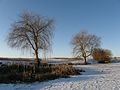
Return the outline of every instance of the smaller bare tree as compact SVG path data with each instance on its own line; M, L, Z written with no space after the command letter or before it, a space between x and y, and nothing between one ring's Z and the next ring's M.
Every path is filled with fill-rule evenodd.
M73 47L73 52L74 56L80 57L84 57L83 58L85 62L83 63L87 64L87 57L89 57L92 53L92 52L94 49L95 48L100 46L100 42L101 42L99 37L98 37L95 35L89 34L88 32L84 31L77 33L73 38L71 42Z

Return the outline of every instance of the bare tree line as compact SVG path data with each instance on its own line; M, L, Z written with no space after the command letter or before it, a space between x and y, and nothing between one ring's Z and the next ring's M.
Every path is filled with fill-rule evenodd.
M24 12L17 21L12 24L10 33L9 34L7 38L8 42L8 45L13 48L18 48L24 50L32 50L34 52L35 58L35 66L39 66L40 65L39 56L39 51L42 50L43 52L43 56L46 57L46 53L50 50L51 50L53 34L53 28L54 24L53 19L49 18L46 18L32 13L26 12ZM94 49L100 47L101 41L100 37L97 36L93 34L91 34L85 31L81 31L76 34L71 41L73 51L73 55L77 58L83 58L85 62L83 63L87 64L87 57L91 56Z

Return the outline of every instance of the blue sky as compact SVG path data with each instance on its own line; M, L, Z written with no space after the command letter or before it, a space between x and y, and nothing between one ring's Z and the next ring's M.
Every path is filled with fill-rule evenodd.
M11 57L28 57L32 55L33 54L28 53L24 53L18 50L9 48L9 47L6 43L5 39L10 30L10 26L13 22L17 20L20 14L24 11L28 11L45 16L51 17L55 19L54 37L53 42L53 51L52 56L59 56L72 57L72 51L70 43L70 41L75 34L81 30L85 30L102 38L101 40L102 42L101 46L102 48L106 48L111 50L114 56L120 56L120 7L120 1L118 0L0 0L0 56Z

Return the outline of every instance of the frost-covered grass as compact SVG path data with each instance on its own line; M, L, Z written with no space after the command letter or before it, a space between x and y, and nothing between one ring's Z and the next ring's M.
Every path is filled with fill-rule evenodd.
M78 65L73 67L80 69L81 69L81 68L85 70L87 72L82 72L82 75L75 75L70 77L72 78L62 78L54 80L43 82L37 82L29 84L0 84L0 90L120 90L120 63L117 63L113 64L102 64L86 65Z

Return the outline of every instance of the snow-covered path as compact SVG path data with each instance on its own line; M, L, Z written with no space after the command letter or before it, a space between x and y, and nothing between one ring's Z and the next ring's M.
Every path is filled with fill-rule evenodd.
M30 84L0 84L0 90L120 90L120 63L115 63L117 64L102 64L96 65L98 64L90 65L86 65L74 66L77 68L81 68L85 70L87 72L82 72L82 75L72 76L70 77L72 78L64 78L53 80L46 82L42 82L40 83L38 82Z

